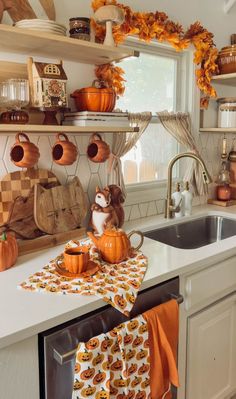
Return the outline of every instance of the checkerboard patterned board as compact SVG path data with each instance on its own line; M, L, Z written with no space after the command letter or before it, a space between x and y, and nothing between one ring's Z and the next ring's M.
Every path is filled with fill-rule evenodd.
M10 206L16 197L21 196L27 197L29 193L31 188L37 183L43 184L54 183L59 183L58 179L52 172L45 169L29 169L25 171L18 171L11 173L7 174L0 182L0 225L6 223L8 219Z

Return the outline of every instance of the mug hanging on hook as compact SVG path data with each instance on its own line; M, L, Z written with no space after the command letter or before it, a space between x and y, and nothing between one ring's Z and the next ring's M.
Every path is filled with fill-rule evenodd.
M90 160L91 161L97 163L102 163L106 161L109 158L110 154L110 148L108 144L103 140L102 139L100 135L96 133L91 136L89 144L87 150L87 155Z
M40 156L39 150L38 148L34 143L30 142L29 138L24 132L20 132L16 134L16 141L15 143L12 147L10 151L10 156L12 161L15 165L19 167L32 168L37 163ZM21 141L20 138L22 137L27 141Z
M68 136L64 133L58 133L56 137L56 141L52 149L52 153L53 161L58 164L66 166L67 165L71 165L75 162L77 158L78 152L76 145L70 141L69 142ZM60 137L64 137L64 140L61 140Z

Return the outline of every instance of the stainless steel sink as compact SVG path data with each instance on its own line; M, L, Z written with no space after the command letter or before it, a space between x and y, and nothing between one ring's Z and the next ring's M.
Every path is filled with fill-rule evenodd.
M185 222L146 232L143 233L147 237L174 247L184 249L193 249L208 245L217 241L223 240L236 234L236 220L220 216L207 216L203 217L200 217L196 219Z

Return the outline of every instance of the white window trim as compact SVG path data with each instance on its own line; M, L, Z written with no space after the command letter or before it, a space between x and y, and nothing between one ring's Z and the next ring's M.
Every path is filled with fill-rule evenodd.
M199 126L198 113L193 113L193 110L197 108L197 100L199 103L199 95L196 95L195 70L193 63L193 49L186 50L181 52L176 52L173 48L166 44L155 42L149 44L138 41L138 38L131 37L125 41L124 46L131 47L136 50L156 55L168 56L177 60L178 66L178 70L176 80L177 87L176 88L177 95L176 104L176 110L182 110L182 112L187 112L193 114L194 120L192 120L194 128ZM167 180L147 182L126 185L127 196L126 201L126 206L137 204L137 193L138 197L139 203L149 202L154 200L158 200L158 198L164 198L166 193L166 186ZM157 116L153 116L151 122L154 123L160 123ZM182 174L179 164L177 164L177 168L178 176ZM179 152L185 150L179 146ZM178 180L178 177L173 181Z

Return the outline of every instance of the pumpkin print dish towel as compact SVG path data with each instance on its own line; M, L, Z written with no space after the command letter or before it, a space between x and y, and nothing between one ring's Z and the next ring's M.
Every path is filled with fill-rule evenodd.
M107 399L112 398L123 399L148 399L150 393L149 378L150 360L148 342L148 332L147 323L141 315L129 321L123 323L109 332L90 339L88 342L79 344L76 355L74 383L72 399L80 399L84 398L93 399Z
M18 288L35 292L44 292L68 295L66 294L94 295L98 296L124 314L128 316L134 304L147 268L147 258L139 251L135 252L133 257L118 264L109 264L105 262L100 258L96 248L89 240L85 240L78 243L71 241L65 247L75 247L78 245L83 245L90 246L90 259L100 266L100 270L92 276L86 276L78 278L61 276L56 269L56 264L62 259L62 255L51 261L43 268L36 273L30 276L27 280L20 284Z

